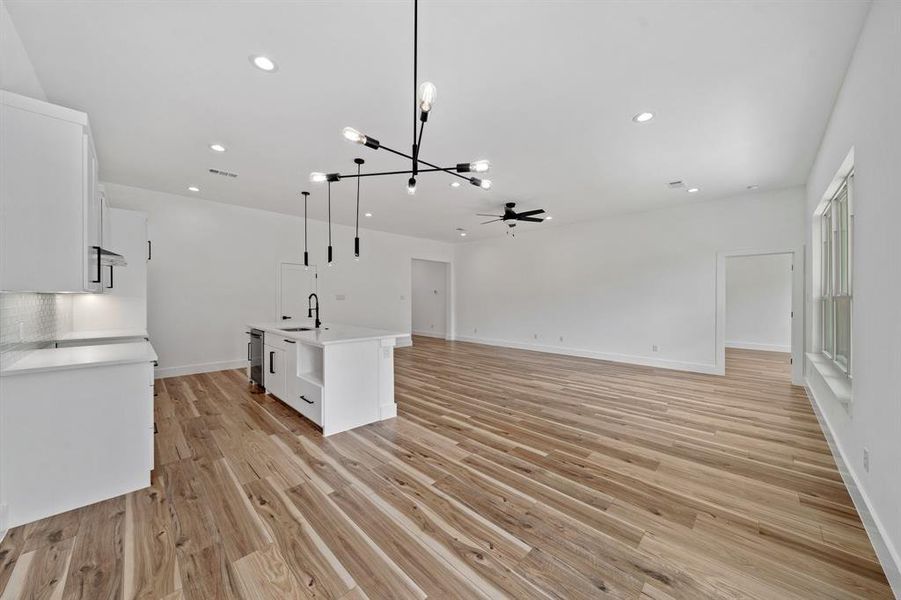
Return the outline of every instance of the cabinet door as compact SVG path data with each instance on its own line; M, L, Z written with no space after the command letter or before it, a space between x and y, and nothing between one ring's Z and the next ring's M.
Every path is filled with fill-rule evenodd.
M9 105L11 95L0 93L0 193L0 290L45 292L84 291L84 271L87 255L84 233L84 126L78 123L52 117L24 107L25 101L18 101L22 106Z
M284 351L265 344L264 349L264 379L266 390L271 394L281 399L285 398L286 392L286 378L285 376Z
M84 290L102 293L105 289L103 267L98 266L98 256L96 247L103 247L103 203L98 188L99 167L90 134L86 131L83 135L84 185L84 236L85 242L83 254L85 259L84 274Z

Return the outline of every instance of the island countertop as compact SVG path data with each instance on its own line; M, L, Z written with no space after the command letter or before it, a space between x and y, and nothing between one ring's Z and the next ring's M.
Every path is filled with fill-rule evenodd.
M311 321L292 319L278 322L260 323L248 323L248 327L277 335L306 344L321 347L334 344L404 337L410 334L337 323L323 323L321 328L307 331L285 331L284 328L299 327L312 327Z

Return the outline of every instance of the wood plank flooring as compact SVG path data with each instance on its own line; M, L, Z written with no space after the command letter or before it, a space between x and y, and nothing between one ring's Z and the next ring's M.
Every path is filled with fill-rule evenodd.
M317 429L277 400L249 388L242 371L229 371L160 380L156 398L156 468L150 488L13 529L0 546L1 598L86 599L131 598L174 600L324 598L614 598L651 600L715 598L892 598L886 580L833 462L803 389L790 385L786 355L729 350L724 378L416 337L415 346L396 350L397 419L323 439Z

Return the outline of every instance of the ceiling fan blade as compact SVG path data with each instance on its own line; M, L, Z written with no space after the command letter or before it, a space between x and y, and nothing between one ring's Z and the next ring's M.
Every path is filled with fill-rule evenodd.
M531 217L520 217L522 216L516 218L520 221L531 222L542 222L545 220L541 218Z
M477 213L476 216L502 218L502 215L486 214L481 213Z
M486 221L480 224L486 224L495 222L503 220L504 219L499 218L491 220L487 221Z
M536 210L531 210L518 213L517 214L518 217L529 217L535 215L542 214L545 212L544 209L534 209Z

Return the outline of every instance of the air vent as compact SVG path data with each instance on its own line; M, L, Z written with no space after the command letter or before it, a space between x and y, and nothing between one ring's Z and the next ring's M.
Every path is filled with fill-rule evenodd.
M212 174L216 174L221 176L233 178L237 178L238 174L218 169L210 168L209 171Z
M685 187L684 181L680 180L675 180L677 181L672 181L667 184L670 189L680 189Z

